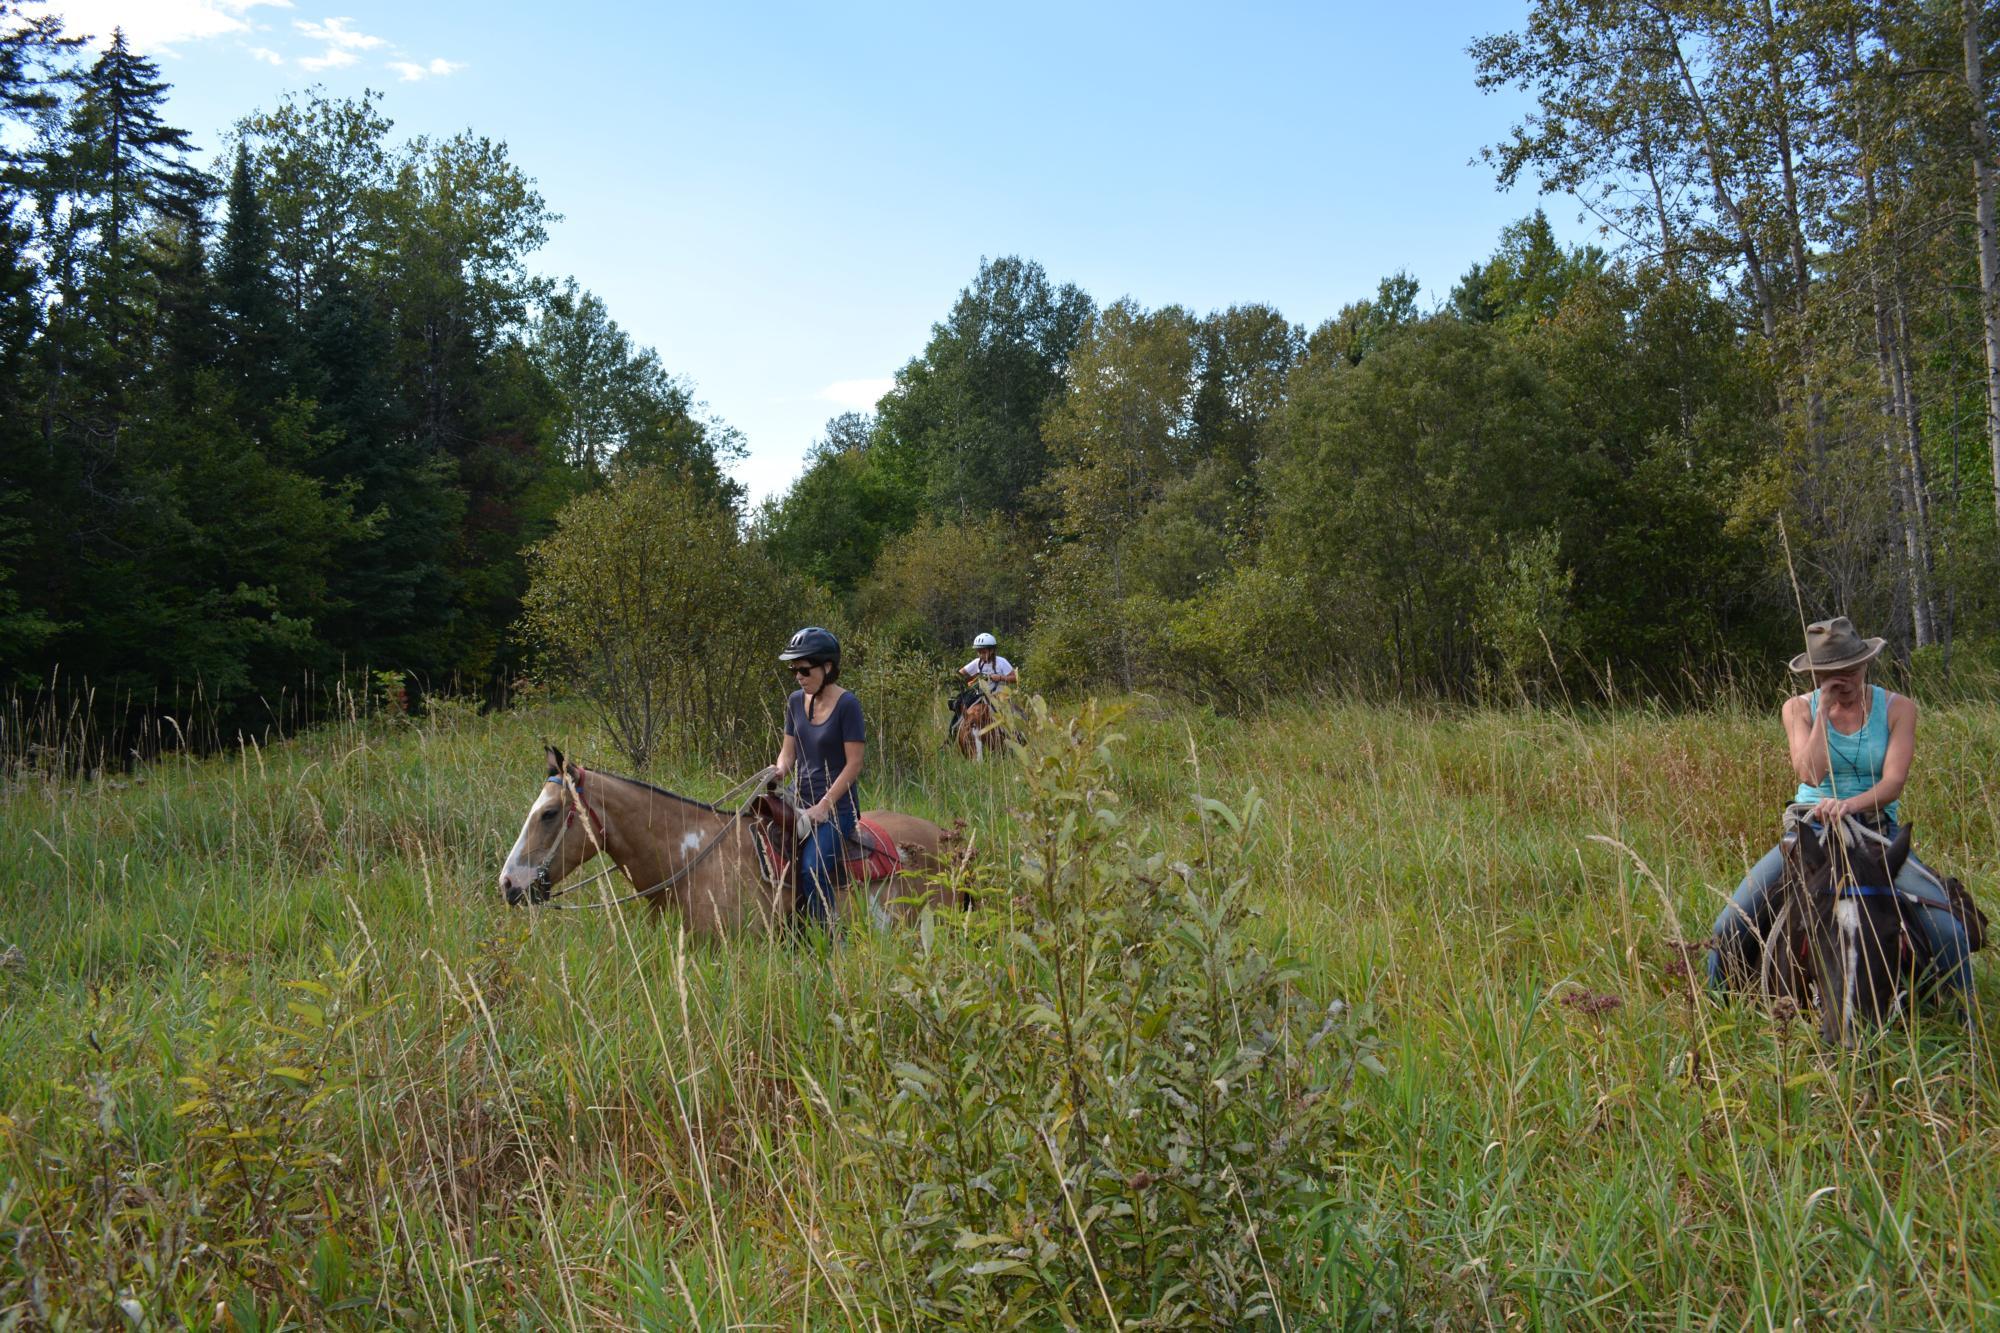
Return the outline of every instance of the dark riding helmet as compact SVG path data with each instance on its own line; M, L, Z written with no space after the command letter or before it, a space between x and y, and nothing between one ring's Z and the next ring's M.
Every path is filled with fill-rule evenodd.
M804 659L813 661L837 664L840 658L840 647L838 641L832 633L822 627L810 626L795 632L780 656L780 662L790 662Z

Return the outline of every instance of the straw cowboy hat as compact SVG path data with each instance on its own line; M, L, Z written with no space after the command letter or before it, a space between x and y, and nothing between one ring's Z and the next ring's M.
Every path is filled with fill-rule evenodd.
M1806 632L1807 651L1791 659L1790 669L1795 672L1837 672L1863 664L1875 658L1884 648L1886 640L1880 637L1862 638L1847 617L1842 616L1808 625Z

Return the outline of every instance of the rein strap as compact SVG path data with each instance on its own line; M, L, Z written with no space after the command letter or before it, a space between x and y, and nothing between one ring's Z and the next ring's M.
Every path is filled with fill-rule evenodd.
M1892 886L1884 886L1849 884L1818 891L1823 895L1829 894L1837 898L1895 897L1899 892Z

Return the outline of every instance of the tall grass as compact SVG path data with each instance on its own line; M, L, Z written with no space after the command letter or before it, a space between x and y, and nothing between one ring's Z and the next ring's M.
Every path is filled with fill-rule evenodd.
M927 936L853 934L831 953L754 940L704 948L642 912L531 915L502 907L492 881L538 783L543 736L588 760L612 754L580 711L546 706L488 719L446 709L423 721L348 716L294 741L81 781L17 767L0 806L0 1158L0 1323L529 1327L905 1327L938 1317L894 1284L916 1282L885 1219L903 1208L846 1098L882 1084L855 1026L888 1014L900 978L1008 959L1010 934L939 919ZM2000 1078L1994 1073L1991 964L1982 959L1971 1030L1926 1016L1853 1058L1829 1055L1801 1022L1696 1001L1678 944L1699 939L1741 870L1771 840L1788 785L1776 724L1764 716L1284 707L1247 721L1141 702L1112 751L1125 820L1185 855L1204 834L1180 817L1199 793L1239 809L1254 788L1265 810L1244 841L1254 934L1297 960L1313 998L1373 1005L1382 1073L1356 1078L1325 1205L1301 1219L1270 1327L1501 1323L1567 1327L1990 1326L2000 1318ZM2000 710L1969 704L1927 713L1907 810L1924 856L1986 890L2000 881L1992 755L2000 751ZM1016 864L1017 771L933 754L866 801L965 823L997 884ZM1087 1281L1067 1308L1078 1324L1139 1326ZM665 768L646 776L694 795L716 795L733 777Z

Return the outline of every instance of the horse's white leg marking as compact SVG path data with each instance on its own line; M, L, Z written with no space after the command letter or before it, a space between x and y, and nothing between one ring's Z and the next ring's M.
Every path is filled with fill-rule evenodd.
M530 809L515 843L510 850L502 872L502 880L518 877L522 884L534 878L534 866L527 860L526 851L530 831L542 811L558 799L559 793L555 788L555 784L545 784L544 789Z
M1837 902L1835 912L1846 974L1842 978L1841 1035L1843 1044L1847 1044L1851 1033L1858 981L1860 932L1859 907L1852 898L1843 898Z
M682 839L680 845L680 853L683 863L701 846L702 840L701 834L697 831L689 831Z

